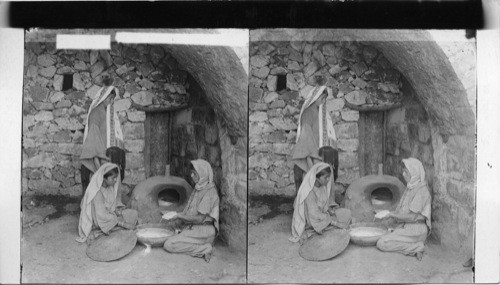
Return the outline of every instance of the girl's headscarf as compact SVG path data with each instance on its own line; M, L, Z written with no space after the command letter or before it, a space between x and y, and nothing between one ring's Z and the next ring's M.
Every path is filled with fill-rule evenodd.
M213 171L211 165L206 161L201 159L197 159L192 161L191 162L194 168L198 174L199 176L199 180L197 184L196 182L195 189L199 191L207 189L214 187L215 187L215 185L213 181Z
M292 221L292 236L288 239L293 242L298 242L301 236L304 231L306 222L305 217L304 201L315 186L316 179L316 175L320 172L326 168L330 168L332 170L330 165L323 162L319 162L312 167L307 173L304 178L294 202L294 211ZM331 171L331 176L326 188L329 198L330 194L331 185L333 178L333 171Z
M410 174L410 180L411 181L407 182L407 189L412 189L418 186L427 184L426 183L425 176L425 172L424 168L422 164L418 159L412 157L405 159L402 160L405 166L408 170Z
M117 113L114 109L113 104L109 104L106 109L106 120L107 132L106 147L108 148L114 146L123 147L123 135L119 119ZM88 121L91 111L104 101L111 93L114 90L117 97L119 97L119 91L116 87L112 86L104 86L98 90L89 108L86 121L84 132L84 136L83 141L85 141L87 137L88 131ZM114 133L110 133L113 128Z
M92 211L91 203L102 186L104 179L104 174L117 167L118 173L117 181L113 188L115 196L117 195L120 183L120 172L119 168L116 164L110 163L105 163L100 167L92 177L80 205L81 210L78 229L80 237L76 240L83 243L87 238L90 233L93 224L92 219Z
M330 116L326 111L325 105L326 104L322 103L319 108L319 114L318 118L319 122L319 144L318 148L324 146L324 133L325 127L327 137L335 141L336 141L336 136L335 131L333 127L333 123ZM299 117L299 122L297 131L296 142L297 142L300 136L301 130L301 120L303 112L315 102L322 95L324 90L327 89L328 96L332 95L332 89L328 87L324 86L316 86L310 90L306 97L304 104L302 106L301 111ZM326 117L324 121L323 119L324 115ZM326 122L326 126L324 126L324 122Z

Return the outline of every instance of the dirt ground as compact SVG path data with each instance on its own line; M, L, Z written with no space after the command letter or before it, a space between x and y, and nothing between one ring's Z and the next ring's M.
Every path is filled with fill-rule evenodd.
M48 205L43 208L34 208L25 212L26 219L33 227L23 227L21 258L23 264L22 273L22 283L152 283L241 283L246 281L246 262L244 253L234 253L224 246L216 243L215 250L210 263L206 263L203 259L182 255L168 253L161 248L153 248L149 254L145 254L145 246L138 244L130 254L119 260L111 262L96 262L85 256L86 245L76 242L77 233L78 215L74 214L66 214L56 218L48 219L43 216L54 212Z
M290 235L292 206L289 202L278 207L257 201L252 203L249 209L248 250L248 283L255 283L473 283L473 273L471 268L465 268L461 265L467 260L444 250L438 245L431 243L427 244L423 259L419 262L416 258L396 253L381 252L375 247L363 247L350 243L344 252L330 260L318 262L308 261L301 258L298 253L299 245L288 241Z

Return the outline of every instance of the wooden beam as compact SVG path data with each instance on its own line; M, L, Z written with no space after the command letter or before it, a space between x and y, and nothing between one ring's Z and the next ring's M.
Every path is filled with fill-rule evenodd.
M359 106L352 104L347 101L345 101L345 106L346 106L351 109L359 111L385 111L401 107L402 105L402 103L396 103L388 105L369 105Z
M172 112L181 110L185 109L189 107L189 105L178 106L170 107L146 107L138 104L132 101L130 106L138 110L146 112Z

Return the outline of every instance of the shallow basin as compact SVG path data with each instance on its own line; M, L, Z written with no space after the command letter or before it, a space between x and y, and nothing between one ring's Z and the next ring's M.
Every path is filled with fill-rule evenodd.
M169 237L175 234L175 231L170 227L164 224L158 223L148 223L137 226L135 231L137 236L137 240L141 243L145 245L149 245L152 247L161 247Z
M374 246L377 242L383 235L387 234L388 230L386 226L376 223L357 223L351 225L349 231L350 236L350 240L354 243L363 246Z

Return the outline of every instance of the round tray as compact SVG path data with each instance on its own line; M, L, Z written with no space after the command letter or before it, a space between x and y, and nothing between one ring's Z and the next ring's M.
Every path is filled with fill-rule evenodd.
M380 238L388 232L388 230L386 226L376 223L370 222L367 222L363 223L357 223L350 225L349 233L350 235L350 240L354 243L358 245L365 246L374 246ZM351 231L356 228L360 228L361 227L366 227L380 229L384 232L379 235L366 237L362 237L356 236L351 234Z
M137 236L137 240L141 243L150 245L152 247L161 247L169 237L175 234L175 232L172 228L167 225L160 223L146 223L148 224L144 224L137 226L135 231ZM146 228L151 228L164 229L167 234L166 236L162 237L146 237L140 236L137 234L139 230L144 229L148 229Z
M103 235L99 237L88 246L86 250L86 253L88 257L96 261L100 261L104 262L116 260L121 258L125 256L131 252L136 245L137 241L136 235L133 231L129 230L120 230L109 233L109 235Z
M299 255L303 258L307 260L314 261L320 261L330 259L336 256L345 250L348 245L349 241L349 235L346 230L338 229L330 229L322 234L313 236L307 240L300 246L299 251Z

